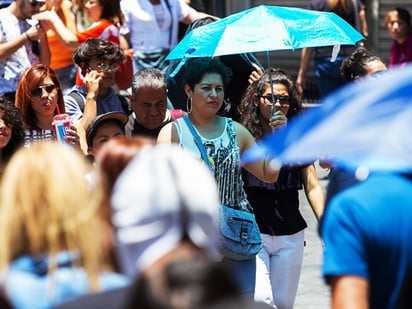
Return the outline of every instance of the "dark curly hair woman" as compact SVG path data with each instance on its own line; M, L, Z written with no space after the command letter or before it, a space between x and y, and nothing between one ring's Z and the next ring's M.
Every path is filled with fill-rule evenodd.
M16 151L19 148L23 145L24 139L24 126L23 122L22 117L19 111L13 104L5 98L1 96L0 99L0 173L3 169L3 168L10 158Z
M255 300L266 302L279 308L293 308L300 276L303 259L304 243L304 230L307 225L299 210L299 190L305 189L306 196L315 214L319 218L323 211L324 199L323 190L319 183L314 165L310 164L303 166L286 166L282 167L277 181L273 183L264 183L245 170L242 171L244 186L249 201L252 206L261 235L263 245L256 259L256 273ZM258 140L270 133L275 134L287 125L287 121L302 111L301 99L291 77L283 71L278 69L268 69L248 87L241 101L239 108L241 122L252 134ZM280 115L286 116L282 123Z

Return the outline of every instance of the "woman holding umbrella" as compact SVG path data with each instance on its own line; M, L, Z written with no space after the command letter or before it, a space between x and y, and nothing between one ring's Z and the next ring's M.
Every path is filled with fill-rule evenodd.
M277 181L269 184L261 181L244 169L242 173L248 198L253 208L262 238L263 246L257 257L257 275L255 299L274 305L279 309L293 308L303 261L304 241L304 230L307 226L305 221L299 210L299 190L305 189L306 196L317 218L322 215L324 199L323 190L319 183L314 165L310 164L303 166L286 166L281 169ZM242 99L239 109L242 124L253 134L256 139L260 139L265 135L281 129L286 125L287 119L291 119L302 110L301 99L291 77L281 70L275 69L267 69L262 75L260 71L250 77L263 75L249 86ZM283 122L276 122L272 119L279 113L285 117Z
M252 209L246 197L241 176L241 168L240 155L246 150L255 144L255 140L251 134L245 127L229 118L216 115L223 103L225 86L228 84L231 74L230 70L218 60L207 58L196 58L187 62L185 68L184 87L187 98L189 118L181 118L165 126L160 132L158 138L158 143L177 143L193 152L201 159L201 153L186 122L188 119L200 137L202 144L207 151L208 159L213 167L215 178L218 186L221 203L232 208L252 213ZM255 282L256 260L253 255L253 259L243 260L236 260L225 257L224 262L238 283L241 293L251 298L254 294ZM263 181L270 182L276 181L279 171L277 167L272 167L269 161L265 159L242 166ZM273 123L277 125L284 122L284 116L279 114L273 117Z

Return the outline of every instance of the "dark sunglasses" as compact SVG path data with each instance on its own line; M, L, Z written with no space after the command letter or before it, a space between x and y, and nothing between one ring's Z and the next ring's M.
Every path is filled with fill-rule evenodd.
M267 105L271 106L277 102L278 102L282 105L289 105L290 103L290 97L288 96L283 96L268 95L264 96L258 96L265 99L264 103ZM269 102L271 103L268 103Z
M29 0L30 5L34 8L34 7L38 6L46 4L45 3L45 1Z
M56 94L58 89L59 88L55 85L47 85L43 86L40 86L36 88L34 88L31 92L31 97L35 99L40 99L43 93L43 88L47 93L48 94Z

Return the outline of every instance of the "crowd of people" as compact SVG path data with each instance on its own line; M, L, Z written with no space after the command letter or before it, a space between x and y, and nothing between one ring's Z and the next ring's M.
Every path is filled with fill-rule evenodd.
M410 249L405 249L394 260L362 259L356 253L370 248L361 241L345 255L340 246L348 246L349 232L342 227L353 223L349 217L342 221L341 212L350 212L358 223L368 217L368 203L384 208L388 194L374 195L373 189L391 181L392 185L385 188L394 196L402 189L396 210L400 214L408 206L411 175L373 175L365 180L356 179L354 171L343 170L324 159L319 165L330 169L328 189L325 193L319 183L315 164L278 166L270 157L246 164L241 161L241 155L266 136L282 130L303 111L302 96L309 61L314 57L317 82L322 98L348 83L354 83L367 78L378 78L387 70L412 62L412 28L410 12L402 8L391 9L384 19L393 41L389 64L385 63L365 46L343 46L335 60L331 61L332 47L302 49L301 65L296 79L280 68L263 68L252 55L241 54L225 58L196 58L187 60L174 81L163 58L179 41L179 23L189 25L189 30L219 19L193 7L207 8L198 1L166 0L104 0L70 1L15 0L7 7L0 9L0 244L0 297L13 308L223 308L230 307L290 309L294 307L303 261L306 223L300 211L299 190L303 190L317 220L326 246L323 275L332 288L333 308L346 308L355 295L357 308L363 306L393 308L406 303L406 291L410 286L412 265L409 261ZM230 256L221 250L222 206L255 216L261 250L243 259ZM335 12L368 37L364 6L360 0L311 0L309 9ZM133 55L133 76L128 83L128 96L116 84L119 70L129 55ZM62 143L58 142L57 116L69 116ZM368 271L370 264L379 265L390 264L385 272ZM242 225L239 243L248 243L249 232ZM376 231L385 226L385 219L373 221ZM390 248L383 248L385 254L390 255ZM228 92L232 102L228 108Z

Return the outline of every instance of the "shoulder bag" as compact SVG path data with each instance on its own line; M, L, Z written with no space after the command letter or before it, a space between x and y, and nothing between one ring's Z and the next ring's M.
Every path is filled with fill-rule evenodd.
M220 208L220 221L221 243L223 254L227 258L235 260L245 260L254 259L256 255L261 249L261 238L258 226L256 222L254 214L244 211L235 209L222 204ZM194 138L196 144L200 151L203 160L213 172L212 164L199 135L196 131L188 116L186 115L183 117Z

